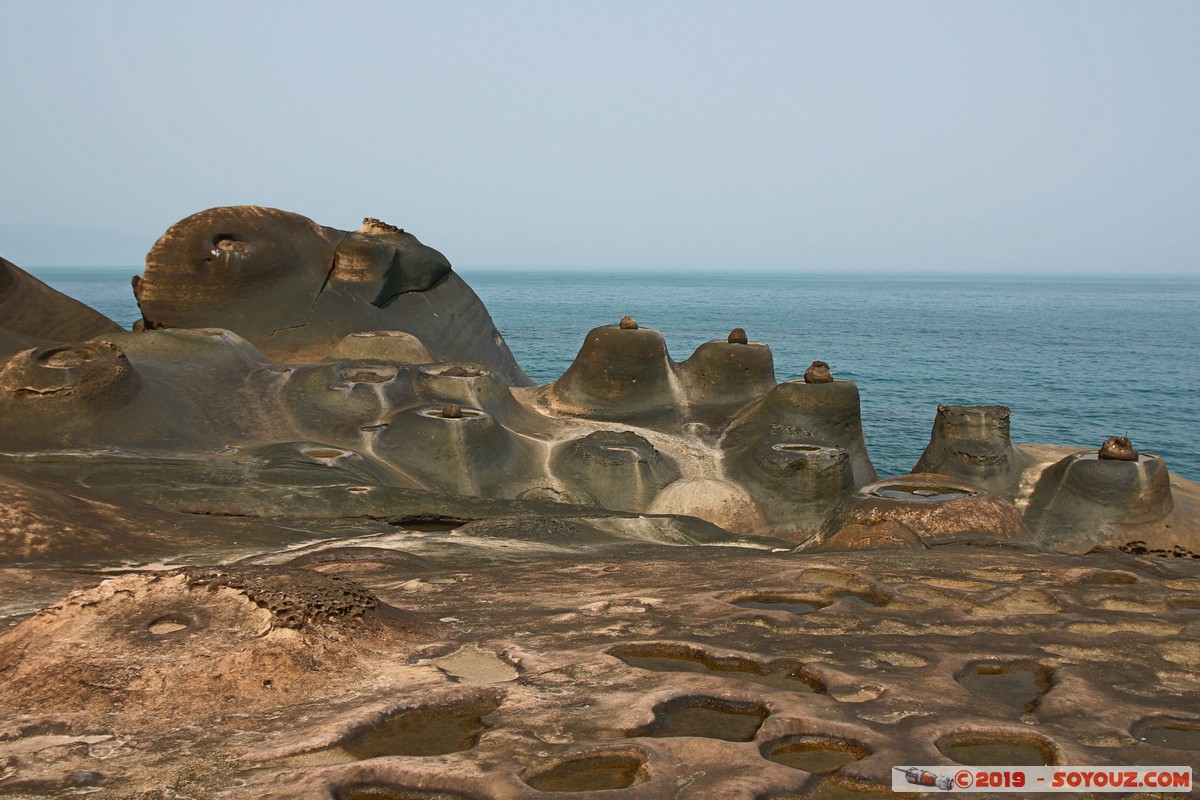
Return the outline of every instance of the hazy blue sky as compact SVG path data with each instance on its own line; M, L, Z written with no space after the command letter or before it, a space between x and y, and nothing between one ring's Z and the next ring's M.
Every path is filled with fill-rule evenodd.
M138 263L160 233L183 216L215 205L258 204L293 210L335 227L354 228L365 214L403 226L462 266L728 270L1200 274L1200 1L970 2L494 2L26 2L1 0L0 254L32 266L74 257L75 263ZM96 233L57 230L47 225L80 226Z

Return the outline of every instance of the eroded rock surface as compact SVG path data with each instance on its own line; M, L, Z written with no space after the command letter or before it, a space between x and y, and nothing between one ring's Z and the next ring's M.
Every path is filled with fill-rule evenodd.
M121 576L79 591L0 636L0 700L8 710L0 744L8 765L0 789L12 797L69 787L72 775L89 771L108 796L130 796L149 786L210 797L315 798L369 796L366 786L408 797L535 798L557 786L576 791L626 788L626 797L820 797L836 789L883 797L893 764L971 764L986 751L1004 764L1197 764L1200 715L1189 712L1200 693L1200 571L1195 560L1138 558L1113 551L1085 556L1028 555L978 548L813 555L660 547L594 558L566 554L524 562L413 573L397 564L347 556L276 573L203 568ZM288 621L296 607L309 610L303 627Z
M240 207L205 210L173 226L153 248L134 286L145 329L130 333L0 261L0 794L16 798L45 796L473 800L557 797L808 799L884 797L894 764L1200 764L1200 485L1171 475L1162 459L1117 436L1095 449L1013 444L1007 407L939 406L929 446L911 475L879 477L870 459L859 413L859 388L815 360L802 380L777 382L771 349L738 328L675 362L660 332L627 317L587 333L574 364L549 386L531 387L483 307L442 256L398 228L369 217L352 233L271 208Z

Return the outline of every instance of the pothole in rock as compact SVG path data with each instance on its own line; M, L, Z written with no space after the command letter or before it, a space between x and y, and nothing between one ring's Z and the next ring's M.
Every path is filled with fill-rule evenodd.
M781 611L797 615L804 615L821 609L831 605L829 601L817 595L809 594L769 593L755 593L730 597L725 601L742 608L756 610Z
M163 637L185 631L193 626L193 621L181 615L175 614L166 614L150 621L146 626L146 631L156 637Z
M736 742L751 742L769 713L765 706L755 703L729 701L707 697L685 697L666 701L654 706L655 721L635 731L630 735L661 738L672 737L700 737Z
M1185 614L1200 614L1200 597L1191 597L1187 598L1174 599L1168 602L1172 611Z
M806 692L823 692L824 688L818 679L804 671L802 664L792 661L778 661L765 664L737 657L717 658L699 649L680 645L629 645L612 648L607 652L634 668L662 672L687 672L756 683L789 691Z
M917 486L899 483L878 487L870 493L876 496L889 499L924 502L937 502L961 499L972 496L971 492L965 491L959 487L930 485L924 486Z
M1036 765L1046 766L1056 764L1056 749L1051 742L1030 736L997 734L980 732L952 734L940 738L936 744L939 751L957 763L970 766L1013 766Z
M315 448L301 451L306 455L312 458L320 460L325 460L334 459L351 454L347 451L339 449L325 448Z
M1151 745L1179 750L1200 751L1200 720L1195 720L1161 717L1144 721L1136 726L1133 733L1136 739Z
M956 678L957 682L979 697L1001 703L1024 713L1034 711L1043 695L1053 687L1053 671L1039 663L1026 661L1009 662L993 661L982 661L969 664Z
M438 515L407 515L385 518L384 522L389 525L402 528L406 530L425 533L440 533L454 530L476 520L469 518Z
M643 768L647 760L646 753L639 751L620 751L616 752L587 754L562 761L548 768L527 773L521 777L526 784L539 791L548 792L575 792L624 789L645 781L647 777Z
M347 738L333 747L289 758L288 762L299 765L314 765L342 763L388 756L432 756L465 751L475 746L481 733L488 727L481 718L499 708L495 700L479 700L460 704L424 709L403 710L389 716L380 723Z
M871 751L859 743L847 739L814 735L787 736L768 743L761 749L763 757L773 762L815 774L827 774L835 771L846 765L870 755Z
M360 784L335 790L332 795L337 800L476 800L476 798L453 792L420 790L382 784Z

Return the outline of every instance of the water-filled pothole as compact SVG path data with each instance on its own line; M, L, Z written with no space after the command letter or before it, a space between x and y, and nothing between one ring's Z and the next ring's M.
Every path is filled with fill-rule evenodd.
M1179 750L1200 751L1200 720L1189 720L1163 717L1148 720L1136 726L1134 736L1140 741L1156 746Z
M830 605L829 601L817 595L780 593L757 593L729 599L732 604L742 608L758 610L781 611L799 615L807 614L821 609Z
M890 484L875 489L871 493L879 497L891 499L924 502L936 502L960 499L970 497L971 493L956 487L940 486L928 486L901 484Z
M955 678L959 683L973 693L986 699L1002 703L1021 712L1031 712L1035 710L1041 697L1053 687L1053 672L1048 668L1035 662L1010 662L982 661L970 664Z
M663 738L668 737L702 737L737 742L751 742L769 713L768 708L756 703L729 701L706 697L683 697L657 704L654 709L655 721L636 731L631 735Z
M835 771L848 764L870 755L871 750L856 742L842 738L811 735L800 735L786 737L767 744L761 750L763 756L773 762L815 774L827 774Z
M624 789L647 780L643 767L647 760L645 754L635 750L584 755L561 762L547 769L529 773L521 777L525 783L537 790L545 792L580 792L584 791Z
M488 726L481 719L499 706L494 700L480 700L456 705L422 709L404 710L391 715L378 724L354 735L326 750L297 757L304 763L333 763L389 756L431 756L469 750L477 743L479 736Z
M1052 743L1030 736L983 733L964 733L945 736L939 739L936 746L946 756L957 763L972 766L991 766L1054 765L1056 760L1056 750Z
M359 784L335 790L333 794L335 800L474 800L474 798L454 792L419 790L381 784Z
M173 614L168 614L156 618L149 622L146 627L147 632L155 636L164 636L186 630L192 625L192 621L181 615Z
M303 450L304 454L316 459L325 460L337 458L344 456L349 455L348 451L337 449L328 448L330 449L315 449Z
M697 648L663 644L622 646L608 650L609 654L636 668L662 672L688 672L757 683L775 688L800 692L823 692L824 688L818 679L804 671L802 663L792 661L775 661L763 664L747 659L734 657L716 658Z

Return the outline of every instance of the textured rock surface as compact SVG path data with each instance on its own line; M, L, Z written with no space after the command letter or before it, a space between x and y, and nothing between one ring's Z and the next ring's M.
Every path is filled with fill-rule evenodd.
M31 344L35 340L58 341L77 341L120 330L120 326L95 310L49 287L7 260L0 258L0 354L14 343L23 341Z
M270 355L284 359L312 360L328 353L343 337L354 332L398 330L414 335L442 360L462 359L479 361L503 373L510 382L528 383L474 292L453 273L446 258L402 230L369 218L353 233L321 226L298 214L254 206L212 208L186 218L168 230L149 252L144 274L133 283L146 329L220 327L236 332Z
M535 798L546 785L599 790L630 786L620 797L745 798L827 797L838 787L859 797L883 797L892 765L970 763L972 745L996 745L1012 764L1197 764L1200 572L1194 559L1154 559L1109 552L1083 556L1029 555L977 548L812 555L659 546L595 557L567 554L464 570L449 565L415 574L380 557L320 561L299 593L281 571L282 593L313 609L331 597L356 613L317 616L299 629L287 626L247 585L267 576L208 582L211 569L125 575L77 592L0 636L0 702L6 710L0 746L6 760L0 790L12 798L65 790L73 774L92 771L104 796L127 797L150 791L209 797L325 798L375 785L403 797ZM407 611L381 615L360 598Z
M552 385L530 388L480 303L439 254L396 227L369 218L352 233L265 208L202 211L173 227L155 246L135 287L147 331L124 332L2 263L0 309L33 323L0 329L0 796L493 800L546 797L813 799L884 797L895 764L1200 764L1200 485L1172 476L1160 458L1113 438L1098 450L1011 443L1008 408L942 406L915 474L878 478L862 432L858 388L815 361L802 381L776 382L771 351L738 329L676 363L659 332L628 319L589 332L573 365Z
M1031 466L1031 460L1014 447L1010 433L1011 410L1003 406L963 406L941 405L937 410L930 443L913 469L914 473L939 473L963 480L1011 499L1019 495L1022 473Z

